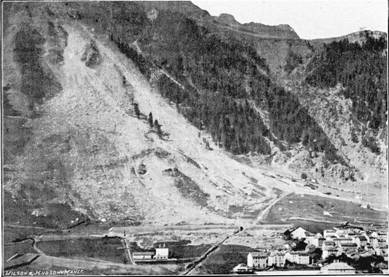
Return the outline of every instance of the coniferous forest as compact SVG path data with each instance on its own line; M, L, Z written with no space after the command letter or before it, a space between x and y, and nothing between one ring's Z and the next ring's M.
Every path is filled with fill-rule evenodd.
M311 152L325 152L326 158L334 162L344 162L336 153L335 149L324 132L310 116L307 111L299 102L296 96L278 86L271 80L265 60L260 57L251 46L237 41L224 41L190 19L184 17L178 13L161 11L154 24L148 26L138 41L144 53L137 53L120 34L110 35L112 39L124 53L134 61L145 75L149 75L151 66L155 70L162 69L170 74L183 85L184 89L162 74L158 81L158 86L162 95L174 103L177 108L188 120L201 129L206 129L217 143L235 154L247 153L251 151L264 154L271 154L270 141L283 150L286 144L302 142ZM257 107L268 112L268 125L264 125L264 121Z
M339 83L345 88L343 92L345 97L351 99L353 104L352 111L361 122L368 123L368 127L374 129L385 126L386 121L387 101L387 90L386 86L387 70L386 64L387 60L386 49L386 41L384 37L377 39L367 34L366 41L361 44L356 42L351 44L347 39L325 45L323 51L313 59L308 66L308 70L311 71L306 80L309 84L323 88L333 87Z

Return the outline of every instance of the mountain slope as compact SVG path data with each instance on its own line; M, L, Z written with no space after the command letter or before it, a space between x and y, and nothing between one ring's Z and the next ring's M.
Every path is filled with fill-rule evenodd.
M214 144L209 137L191 125L153 89L135 67L118 52L104 45L80 25L75 26L54 24L55 29L64 33L62 61L52 64L48 63L49 56L42 56L42 63L47 65L61 89L56 95L33 104L33 110L39 110L40 114L25 119L32 133L20 154L12 153L15 159L7 161L7 179L5 189L13 195L14 201L35 204L27 207L35 220L50 216L50 205L57 204L69 205L73 209L93 219L105 221L127 221L130 225L138 222L175 223L182 221L209 222L228 222L228 218L248 216L249 221L256 220L258 212L265 207L266 203L279 195L279 189L291 190L288 186L263 175L264 170L258 170L233 160ZM137 103L141 112L147 114L150 110L168 134L163 140L149 126L147 120L136 117L132 103ZM6 96L21 101L11 88ZM68 225L75 220L75 215L66 222L56 222L61 225ZM19 136L8 129L7 137ZM207 149L204 139L208 140L213 150ZM10 83L12 89L18 83ZM101 58L95 59L95 54Z
M334 183L352 190L356 190L355 183L361 183L360 190L367 191L377 189L382 189L382 184L387 184L387 143L386 64L387 60L386 45L386 35L382 33L362 31L345 37L329 39L327 44L322 42L317 46L315 55L306 62L295 67L288 76L283 78L286 89L297 95L302 105L308 108L309 112L322 128L334 145L342 154L354 171L342 172L339 177L334 171L326 173L317 170L316 175L330 175L333 180L326 183ZM339 181L340 176L343 182Z
M182 222L211 223L254 223L261 221L274 202L290 192L356 201L356 191L362 191L363 201L376 202L378 208L383 206L374 197L385 189L384 174L373 180L365 177L364 182L347 181L347 191L339 192L340 196L323 194L332 186L337 190L353 175L362 180L355 170L363 166L349 159L354 145L342 146L336 134L343 121L322 121L319 116L332 117L328 106L315 112L312 107L324 106L327 96L324 87L317 104L313 92L308 98L305 90L283 88L267 63L252 46L222 31L215 33L205 25L198 24L194 17L208 17L207 13L199 12L190 5L183 13L170 11L163 3L148 3L148 8L133 2L104 2L82 3L9 3L8 17L4 35L5 52L4 101L4 169L6 200L14 209L6 211L6 222L66 227L86 219L123 224L165 224ZM319 179L319 190L311 190L300 178L302 172ZM304 74L305 59L291 69L289 75ZM378 186L365 191L360 188L372 182ZM371 168L379 167L374 159L370 163ZM332 184L333 180L341 180L342 184ZM279 42L288 45L288 39ZM293 55L286 49L286 56Z

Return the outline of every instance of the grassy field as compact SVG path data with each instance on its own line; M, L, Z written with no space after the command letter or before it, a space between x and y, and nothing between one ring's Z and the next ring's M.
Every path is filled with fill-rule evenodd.
M169 257L172 258L186 258L199 257L208 250L211 246L210 244L192 245L187 245L188 241L170 241L172 242L166 241L168 242L163 242L169 249ZM162 243L158 243L158 245L160 244ZM157 246L156 243L155 246Z
M22 255L28 253L37 253L33 247L32 246L32 240L28 240L26 241L15 243L6 243L5 242L3 250L4 248L3 262L5 263L7 259L8 259L16 254Z
M24 228L17 228L5 226L3 234L3 244L4 248L3 257L3 261L4 263L7 259L16 254L37 253L32 246L32 240L23 240L23 239L31 237L35 235L43 233L42 229Z
M75 258L94 258L109 261L120 263L128 263L125 253L122 243L120 238L112 237L106 237L108 238L85 239L87 238L77 239L60 240L48 241L42 241L37 243L37 247L41 250L48 255L60 257Z
M328 223L322 222L324 223L319 222L303 220L291 220L289 221L295 225L293 226L300 226L310 232L315 233L320 233L324 231L322 230L329 229L330 229L339 225L340 224L334 224Z
M198 274L229 274L233 268L237 265L241 263L247 263L247 254L255 249L246 246L236 245L221 245L219 249L206 259L206 261L201 264L198 269Z
M359 224L371 222L369 223L386 222L387 214L383 212L365 208L363 208L358 204L350 202L317 196L291 194L284 198L273 206L266 219L269 222L294 222L315 221L320 228L331 225L331 222L336 223L349 221L351 223ZM324 222L321 225L320 221Z

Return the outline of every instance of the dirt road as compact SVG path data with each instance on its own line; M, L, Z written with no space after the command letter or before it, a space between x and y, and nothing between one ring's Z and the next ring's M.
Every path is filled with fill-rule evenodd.
M281 200L287 196L291 194L289 193L284 193L280 195L280 197L273 199L265 209L260 212L257 218L256 223L257 224L262 222L265 221L266 218L272 207Z
M56 229L49 228L36 226L23 225L13 224L4 223L4 227L20 228L25 229L36 229L48 231L56 231Z
M125 248L124 249L130 263L130 264L135 265L135 262L132 255L131 250L131 249L126 238L122 238L122 242L123 242Z
M239 229L230 235L227 235L224 239L217 243L213 245L201 256L196 260L190 264L189 268L181 275L190 275L196 268L198 266L203 262L214 252L228 239L232 236L236 235L237 234L242 231Z

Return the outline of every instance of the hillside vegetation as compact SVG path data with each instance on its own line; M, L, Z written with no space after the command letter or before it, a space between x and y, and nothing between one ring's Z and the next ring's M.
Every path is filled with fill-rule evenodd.
M315 56L309 64L307 69L309 73L306 80L309 84L323 88L333 87L339 83L345 88L342 92L345 97L352 100L352 110L358 120L364 123L368 123L368 128L377 129L385 126L387 117L387 69L386 65L387 61L386 53L387 43L385 37L374 38L368 35L366 41L361 44L357 42L351 43L346 39L334 42L324 45L324 49L320 54Z
M163 75L157 81L162 94L175 104L179 110L185 116L198 128L204 128L211 133L214 140L235 154L247 153L251 151L263 154L271 154L270 141L283 150L280 140L290 144L302 142L308 149L325 153L328 160L344 162L337 156L336 150L328 139L325 134L293 95L277 85L271 80L266 63L255 51L251 46L242 44L232 39L227 42L197 25L193 20L186 18L181 14L172 12L161 11L156 19L146 28L145 35L138 38L137 43L143 53L135 53L132 48L124 46L132 43L119 33L112 34L112 38L129 57L134 57L134 61L138 63L139 68L144 72L150 71L145 64L144 59L151 60L156 69L163 69L173 76L183 87L179 86ZM260 113L256 112L257 108L269 112L269 126L265 125Z

